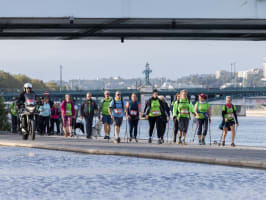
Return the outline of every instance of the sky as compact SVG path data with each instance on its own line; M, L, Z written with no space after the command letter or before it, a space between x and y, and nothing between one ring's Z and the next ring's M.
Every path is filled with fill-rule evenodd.
M98 77L114 77L119 76L127 78L143 77L142 72L146 62L150 62L153 72L150 77L166 77L172 79L192 74L209 74L224 69L230 70L230 63L235 61L237 70L245 70L256 67L262 67L262 63L266 58L266 42L259 41L255 42L247 41L177 41L173 40L163 41L126 41L122 43L117 40L109 41L75 40L71 41L11 40L0 40L0 69L15 74L19 73L47 81L59 79L59 65L63 66L63 80L78 79L94 79ZM0 0L0 17L64 17L68 16L79 17L127 17L140 17L197 18L266 18L266 1L248 0L206 0L202 1L194 0L166 0L162 1L146 0L68 0L24 0Z
M127 40L123 43L117 40L96 40L98 41L84 40L63 41L55 40L46 41L36 40L5 40L0 42L0 69L14 74L25 74L33 78L37 78L46 81L59 79L59 65L63 66L63 80L78 79L95 79L98 77L114 77L118 76L128 78L144 77L142 72L147 61L149 62L153 71L150 77L166 77L172 79L192 74L210 74L223 69L230 70L230 62L236 62L237 71L258 67L262 67L264 61L266 61L266 42L260 41L255 42L249 41L178 41L174 40L160 41L133 41Z

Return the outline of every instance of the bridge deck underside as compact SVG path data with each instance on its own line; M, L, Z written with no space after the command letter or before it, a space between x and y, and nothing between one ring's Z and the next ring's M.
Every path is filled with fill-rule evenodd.
M66 40L83 39L81 40L98 39L141 40L158 40L166 39L171 40L259 40L266 40L266 19L179 19L157 18L75 18L73 21L70 17L60 18L0 18L0 39L45 39Z

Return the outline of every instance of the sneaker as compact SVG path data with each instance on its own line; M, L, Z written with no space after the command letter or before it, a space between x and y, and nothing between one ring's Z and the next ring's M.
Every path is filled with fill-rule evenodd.
M206 139L202 139L202 145L206 145L205 140Z
M132 137L130 137L129 140L130 143L132 141Z
M150 138L149 137L148 143L152 143L152 139Z
M222 141L222 146L225 146L225 141Z
M182 144L181 138L180 137L177 143L178 144Z
M182 142L184 145L187 145L187 142L186 144L185 139L183 139Z
M162 143L161 139L158 139L157 144L162 144Z
M135 138L135 142L138 142L138 140L139 139Z
M110 137L109 135L105 135L104 139L108 139L109 141Z
M118 138L115 138L114 141L115 145L116 144L120 143L118 142Z
M237 146L233 143L230 145L233 147Z
M164 139L162 137L161 139L161 143L163 144L164 143Z
M199 141L199 145L202 145L202 140L200 139Z
M119 136L117 140L119 144L121 141L120 137Z
M92 139L92 137L90 136L85 137L88 139Z

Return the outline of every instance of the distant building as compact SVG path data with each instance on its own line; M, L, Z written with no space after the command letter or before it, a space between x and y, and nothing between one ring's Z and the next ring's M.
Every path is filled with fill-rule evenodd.
M237 76L238 78L242 78L246 80L247 80L249 76L254 75L255 75L259 74L263 72L262 69L254 68L255 69L251 69L246 71L241 71L237 72Z
M220 71L216 71L216 79L219 79L223 76L229 76L232 74L230 72L223 70L218 70Z

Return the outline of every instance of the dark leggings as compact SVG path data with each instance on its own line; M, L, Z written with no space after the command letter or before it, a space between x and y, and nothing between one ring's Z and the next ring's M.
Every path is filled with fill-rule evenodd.
M174 137L173 141L176 142L176 139L179 128L178 124L178 120L176 118L174 121Z
M56 125L57 129L57 133L60 133L60 123L59 119L52 119L50 120L51 124L51 132L54 133L54 122Z
M163 117L165 118L161 118L161 138L163 138L166 130L167 122L167 118Z
M41 130L42 134L49 133L49 120L50 122L49 116L47 117L42 116L40 117L41 123Z
M129 119L129 124L130 136L132 139L132 133L134 128L134 138L137 138L137 134L138 130L137 131L138 127L138 121L140 120L136 119Z
M198 119L198 128L197 135L202 135L202 133L204 137L205 136L207 135L208 127L208 119Z
M162 128L161 124L161 120L160 116L156 117L149 117L148 122L149 120L149 127L150 125L149 130L149 137L152 137L153 136L153 132L155 124L156 123L157 134L158 138L161 138L161 126Z

